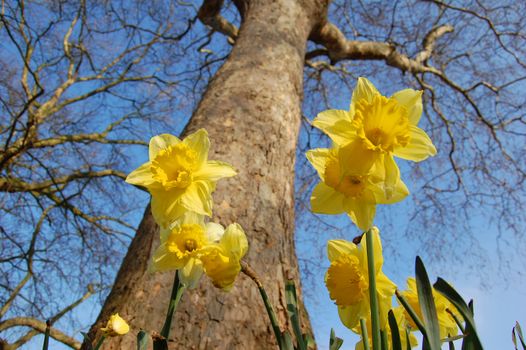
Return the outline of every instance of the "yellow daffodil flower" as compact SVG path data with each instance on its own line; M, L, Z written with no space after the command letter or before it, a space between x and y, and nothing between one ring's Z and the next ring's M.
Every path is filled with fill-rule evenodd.
M337 305L340 318L343 324L350 329L358 327L360 318L367 318L370 313L369 286L369 277L367 263L366 242L363 238L360 248L351 242L343 240L330 240L327 247L329 260L331 264L325 276L325 283L331 298ZM390 309L392 297L396 287L394 283L387 278L381 269L383 264L382 248L378 229L373 226L373 245L376 279L380 313Z
M235 280L241 269L240 261L244 256L248 249L248 242L245 234L242 228L239 224L235 223L228 226L223 232L218 232L221 237L218 244L209 248L206 254L201 257L205 272L215 286L226 291L230 290L234 284Z
M209 276L216 287L229 290L232 286L240 270L240 259L245 255L248 248L248 243L243 230L238 224L229 225L226 230L221 225L209 222L205 224L203 216L192 212L187 212L168 229L161 229L161 243L153 256L152 271L179 270L179 277L182 283L189 288L195 288L204 272Z
M400 306L392 309L393 313L397 322L400 338L402 349L406 349L408 340L411 348L412 348L418 345L418 340L413 334L409 334L409 339L407 338L406 333L406 329L408 326L408 321L405 319L404 308ZM385 326L381 327L386 331L388 348L390 350L392 349L392 334L391 329L387 322L388 317L388 313L384 312L380 317L382 322ZM366 320L366 325L368 333L369 338L368 340L369 344L372 344L372 340L371 336L372 332L372 324L371 319L369 316ZM355 345L355 350L364 350L363 339ZM361 327L359 326L352 329L352 331L360 335L362 334Z
M201 129L181 140L171 134L164 134L153 137L150 141L149 150L149 161L145 163L128 175L126 181L131 184L146 187L152 196L152 212L155 219L162 227L166 227L188 210L204 215L212 216L212 202L211 193L215 188L215 184L219 179L236 175L236 171L228 164L217 161L208 161L209 141L206 130Z
M422 113L422 91L406 89L397 92L388 98L381 95L373 84L364 78L359 78L357 85L353 93L349 111L339 110L328 110L321 113L314 119L313 125L326 133L339 146L343 148L340 154L342 164L345 172L350 174L363 173L363 169L370 167L374 164L383 169L385 176L385 192L389 198L400 175L398 167L394 161L393 156L417 162L425 159L436 154L436 149L429 137L423 130L417 127Z
M436 308L439 325L441 340L450 336L454 336L458 334L458 328L454 318L445 310L447 309L454 313L457 317L462 318L455 307L442 295L433 289L433 296ZM405 298L421 320L423 320L422 313L419 305L417 287L415 278L410 277L407 281L407 290L399 293ZM405 316L408 321L412 331L418 331L418 328L407 312Z
M121 336L127 334L129 331L129 326L125 320L120 317L118 313L117 313L110 316L110 318L107 323L106 327L100 329L104 335L112 337L117 336Z
M383 189L384 175L381 168L374 166L367 172L355 175L342 173L342 168L339 155L340 148L316 149L307 152L307 158L316 170L322 181L314 188L311 198L312 212L327 214L336 214L347 213L352 220L361 230L366 231L372 226L377 204L391 204L402 200L409 192L404 183L398 178L395 184L391 197L387 198Z

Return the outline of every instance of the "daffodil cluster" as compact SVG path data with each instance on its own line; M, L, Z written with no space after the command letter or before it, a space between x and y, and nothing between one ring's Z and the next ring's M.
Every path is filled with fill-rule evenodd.
M209 276L215 286L224 290L230 290L241 268L240 260L248 251L248 243L242 227L238 224L231 224L225 229L220 224L209 222L204 218L212 216L212 194L218 180L236 175L234 168L228 164L218 161L208 161L208 155L210 143L206 130L201 129L181 140L170 134L155 135L149 142L149 161L130 173L126 179L128 183L146 188L151 194L151 209L154 218L161 228L160 244L153 256L152 271L178 270L181 282L189 288L195 287L203 273Z
M327 247L327 253L330 264L325 277L325 283L331 298L337 306L340 319L343 324L357 334L363 335L359 319L364 319L368 330L367 335L371 336L371 310L369 294L369 274L367 260L367 245L366 240L362 239L360 245L343 240L329 240ZM402 306L393 306L392 301L397 286L383 273L382 268L383 263L382 246L378 229L374 226L371 230L373 235L374 270L375 274L379 309L380 329L385 331L388 336L388 348L392 349L391 338L391 328L387 325L388 313L391 309L398 325L402 348L413 347L418 343L412 332L419 331L412 318ZM433 296L436 307L440 330L441 339L457 335L458 328L453 316L461 317L452 304L443 296L433 290ZM409 289L400 293L407 301L420 318L422 318L418 298L415 279L410 277L407 283ZM355 345L357 350L363 349L363 339ZM405 336L408 329L409 337ZM368 339L369 345L372 339Z
M321 113L314 119L313 125L328 135L333 140L333 147L329 149L315 149L307 152L307 158L317 171L321 181L315 188L311 197L311 205L314 212L328 214L336 214L347 213L352 220L361 230L365 231L372 227L377 204L390 204L400 201L410 193L400 177L400 172L394 157L418 162L436 154L436 149L427 134L417 126L422 113L422 92L410 89L401 90L389 97L382 96L370 81L360 77L353 93L349 111L341 110L328 110Z
M453 315L459 319L461 318L460 314L452 304L442 295L433 289L432 293L435 304L439 324L440 338L443 339L457 335L458 331L458 327ZM411 277L407 279L407 287L408 289L400 293L407 301L412 308L421 320L423 317L419 303L416 283L415 278ZM408 327L410 327L412 331L416 331L419 329L405 310L406 319L409 319Z

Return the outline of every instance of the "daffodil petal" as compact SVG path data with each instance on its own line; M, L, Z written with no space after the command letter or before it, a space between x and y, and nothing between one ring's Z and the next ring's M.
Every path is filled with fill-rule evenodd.
M404 106L409 113L409 120L411 124L416 126L420 119L423 110L422 99L422 91L418 90L409 89L405 89L395 93L390 97L397 100L400 105Z
M180 224L197 224L204 227L205 223L204 217L203 215L193 211L187 211L180 219Z
M204 165L207 161L210 144L207 131L204 129L200 129L195 132L191 134L184 138L182 142L188 146L197 153L198 164Z
M157 155L160 150L165 149L172 145L177 144L182 141L174 135L168 134L162 134L153 137L150 139L149 148L149 157L150 161L154 159Z
M179 277L182 284L186 286L190 289L194 289L197 285L203 273L203 268L202 264L200 260L195 258L190 258L183 268L179 270Z
M330 154L330 150L326 148L316 148L318 149L313 149L306 152L306 156L310 163L314 167L322 181L325 181L325 168L327 160Z
M353 222L363 231L367 231L372 225L376 210L376 204L371 201L359 201L355 199L351 198L347 198L344 203L345 203L345 210Z
M371 103L376 95L380 95L379 91L376 88L367 78L359 77L356 87L353 92L352 96L351 105L351 111L354 112L354 106L359 100L364 99L370 103Z
M373 165L379 157L378 152L368 149L365 144L361 139L357 139L338 149L338 155L342 173L353 175L364 175L369 173Z
M327 253L329 261L331 262L338 259L343 255L351 255L355 256L357 251L357 247L354 243L343 240L329 240L327 246Z
M212 207L213 203L211 193L214 189L214 185L210 182L206 181L194 181L187 187L182 195L181 194L180 201L181 205L188 210L193 211L199 214L203 215L212 216Z
M232 256L227 256L223 254L224 252L222 248L216 248L218 249L208 251L210 253L202 257L205 272L215 286L224 290L227 291L231 289L241 269L239 260Z
M221 238L220 245L225 251L230 253L236 260L240 260L246 253L248 249L248 241L244 231L242 227L239 224L235 223L229 225L225 230L224 234Z
M427 134L421 129L411 124L410 129L410 139L409 144L405 147L398 147L394 149L393 154L400 158L417 162L421 161L431 156L436 155L437 151L431 140Z
M396 285L382 272L381 272L376 275L377 286L377 290L379 297L379 298L388 299L387 303L388 303L387 307L387 311L390 307L390 300L396 289Z
M385 178L385 189L386 199L389 200L393 197L393 195L397 182L400 181L400 172L398 167L391 154L384 154Z
M135 185L142 186L147 188L157 183L153 178L151 170L151 162L146 162L136 169L129 174L126 179L126 182Z
M154 253L152 259L151 271L153 272L173 270L182 268L184 266L184 262L182 259L178 259L176 255L169 252L166 248L166 244L161 244Z
M348 111L340 110L326 110L326 111L319 113L312 123L317 128L321 130L325 133L338 145L343 145L349 142L355 138L355 135L352 130L351 117Z
M212 222L208 222L206 225L206 232L208 241L216 243L220 243L219 242L225 231L224 227L220 224Z
M343 203L345 196L341 193L336 191L322 182L315 187L311 196L311 207L312 211L316 213L329 214L340 214L344 212L344 208Z
M151 210L154 218L161 227L168 227L173 221L182 216L187 211L184 207L180 205L180 199L184 191L180 189L174 189L169 191L159 190L151 191L152 196L151 205Z
M235 169L230 165L226 163L218 161L205 161L199 170L193 174L195 180L200 180L217 181L222 178L235 176L237 173Z
M359 321L361 317L367 317L369 312L367 309L369 303L365 302L366 303L358 303L353 305L345 306L338 306L338 313L341 321L347 328L352 329L359 326Z

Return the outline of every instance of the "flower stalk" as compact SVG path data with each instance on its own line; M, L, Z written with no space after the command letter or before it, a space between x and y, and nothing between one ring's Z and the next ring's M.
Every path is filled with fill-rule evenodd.
M167 339L169 335L172 321L173 315L182 296L186 287L181 283L178 275L179 271L176 271L172 290L168 309L166 317L165 322L161 331L161 336Z
M257 276L254 270L245 262L241 262L242 272L252 280L254 281L257 286L265 306L274 333L276 338L276 340L281 350L282 347L283 340L282 335L278 320L272 305L264 288L263 285Z
M376 276L374 259L373 244L373 232L371 228L366 232L367 258L368 269L369 285L369 294L371 310L371 314L372 334L371 334L373 349L377 350L381 348L380 327L380 320L378 302L377 292L376 285Z

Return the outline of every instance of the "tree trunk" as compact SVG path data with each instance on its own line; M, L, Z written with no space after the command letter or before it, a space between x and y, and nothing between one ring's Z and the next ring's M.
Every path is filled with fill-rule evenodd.
M230 162L238 171L240 175L219 182L214 197L214 215L212 220L225 225L238 221L247 232L250 248L245 259L259 275L275 307L282 325L288 324L284 291L286 278L294 279L299 287L299 275L294 246L294 175L295 153L301 115L302 82L305 50L308 36L325 7L312 1L281 0L275 1L262 0L236 3L244 18L238 38L229 58L211 81L206 92L185 131L189 133L201 128L207 128L211 141L210 159ZM270 349L276 347L269 321L255 284L244 275L240 275L233 289L228 293L215 289L204 275L198 289L186 291L176 313L172 327L170 349ZM174 273L147 273L150 256L158 244L158 228L153 220L148 207L118 274L113 288L92 331L92 335L102 326L112 313L117 312L131 324L130 335L107 340L104 349L135 349L135 335L140 328L159 331L164 321ZM311 326L305 316L302 322L307 331Z

